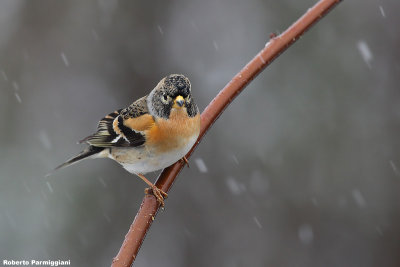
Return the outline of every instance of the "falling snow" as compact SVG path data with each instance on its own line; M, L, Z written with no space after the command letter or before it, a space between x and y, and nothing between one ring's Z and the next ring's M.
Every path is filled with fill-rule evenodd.
M236 164L239 164L238 157L237 159L236 155L232 155L232 158Z
M195 162L198 168L201 173L207 173L208 171L208 169L205 163L202 158L197 158L196 157Z
M358 189L354 189L352 192L352 197L353 195L354 200L358 206L363 207L365 207L366 203L366 202L362 194Z
M240 190L241 191L239 186L235 179L231 177L229 177L226 181L228 187L231 192L236 195L240 194Z
M46 184L51 194L52 193L54 192L52 187L50 183L49 182L48 180L46 183Z
M20 96L16 91L19 91L20 88L17 82L15 81L13 81L12 84L13 87L15 92L14 93L15 97L19 104L20 103L21 105L22 101L22 100Z
M220 50L219 49L219 47L215 40L213 41L213 45L216 51Z
M14 90L18 91L20 88L17 82L15 80L14 82L13 80L12 85L14 89Z
M393 161L391 159L389 162L394 172L397 176L400 176L400 173L397 167Z
M64 63L67 67L69 66L69 62L65 54L62 52L61 55L61 57Z
M165 34L164 33L163 30L160 25L157 25L157 27L161 35Z
M262 225L261 224L256 216L254 216L253 219L258 228L262 229Z
M371 68L371 62L373 58L373 55L369 47L365 41L362 40L357 43L357 47L363 59L369 68Z
M308 245L312 243L314 236L313 231L311 225L307 224L304 224L300 226L298 230L298 235L300 242L304 244L304 245Z
M386 14L382 6L379 6L379 7L382 17L386 18Z
M107 187L107 185L103 178L99 176L98 179L102 186L105 188Z
M16 92L14 94L18 102L21 104L22 102L20 95Z
M245 186L242 184L237 182L235 178L231 177L228 177L226 180L226 181L228 188L232 193L232 194L237 195L241 194L242 192L246 190Z
M2 70L1 73L3 77L4 80L7 81L8 81L8 78L4 70Z
M50 150L52 146L52 145L49 138L47 134L44 130L41 130L39 134L39 139L45 149Z

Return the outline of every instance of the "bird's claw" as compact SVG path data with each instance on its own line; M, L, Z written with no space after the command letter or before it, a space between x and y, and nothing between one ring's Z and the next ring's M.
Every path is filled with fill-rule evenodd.
M150 194L154 195L159 203L160 203L161 207L164 207L165 205L164 201L168 196L169 195L162 190L158 188L155 185L151 187L145 189L145 194Z
M181 159L182 163L187 165L188 168L190 168L188 160L185 156L182 158Z

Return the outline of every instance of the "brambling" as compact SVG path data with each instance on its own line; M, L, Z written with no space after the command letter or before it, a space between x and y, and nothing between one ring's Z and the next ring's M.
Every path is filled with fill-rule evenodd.
M151 187L152 191L162 206L164 205L164 198L168 195L157 187L146 178L144 174L162 169L171 165L182 158L187 164L185 156L197 140L200 130L200 115L199 110L192 97L190 80L183 75L173 74L163 78L149 94L137 100L127 107L113 112L101 119L96 132L79 142L90 145L79 154L59 166L55 170L68 166L87 158L110 158L122 165L127 171L138 176Z

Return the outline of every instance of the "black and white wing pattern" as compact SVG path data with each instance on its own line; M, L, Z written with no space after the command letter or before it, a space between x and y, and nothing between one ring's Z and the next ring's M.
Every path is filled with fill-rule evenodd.
M153 116L149 115L145 96L139 99L126 108L115 111L109 114L99 121L97 132L80 141L80 143L85 142L92 146L99 147L136 147L145 143L145 136L144 131L150 127L154 122Z

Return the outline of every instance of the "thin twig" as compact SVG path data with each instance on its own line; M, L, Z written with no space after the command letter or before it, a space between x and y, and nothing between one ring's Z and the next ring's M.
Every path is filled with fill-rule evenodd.
M276 37L272 34L272 38L266 45L220 92L211 102L206 108L201 115L201 131L198 140L186 157L189 158L200 141L208 130L221 114L224 110L243 89L267 66L285 50L292 44L300 38L302 34L321 18L342 0L321 0L311 8L298 20L284 32ZM127 234L118 254L113 260L112 267L130 266L134 261L147 232L151 225L160 207L154 196L150 195L146 195L136 216ZM165 192L169 191L177 176L184 166L183 161L178 161L173 165L165 169L157 179L156 186Z

